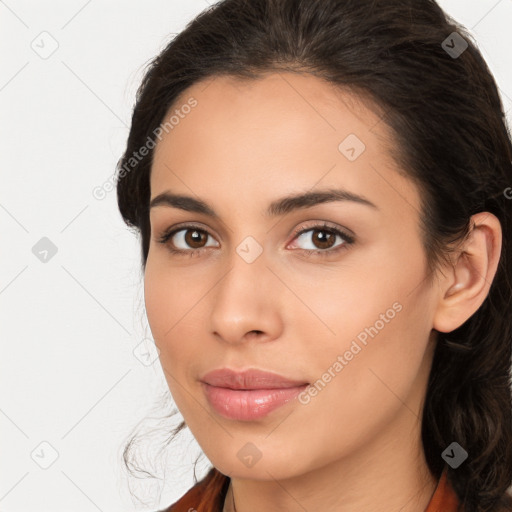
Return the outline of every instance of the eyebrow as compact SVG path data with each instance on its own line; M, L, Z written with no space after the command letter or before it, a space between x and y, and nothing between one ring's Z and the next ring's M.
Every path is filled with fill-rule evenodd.
M271 217L281 216L296 210L308 208L323 203L331 202L348 201L368 206L377 210L380 210L376 205L364 197L342 189L327 189L319 191L300 193L286 196L271 202L264 216ZM173 207L181 210L203 214L216 219L220 218L211 206L202 200L187 195L175 194L167 191L158 195L150 201L150 209L159 206Z

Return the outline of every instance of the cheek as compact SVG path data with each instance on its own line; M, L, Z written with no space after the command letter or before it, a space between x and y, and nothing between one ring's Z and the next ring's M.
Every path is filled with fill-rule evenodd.
M318 317L312 321L312 315L297 316L298 339L303 341L302 352L311 354L313 376L318 378L337 361L338 356L342 356L347 363L336 374L351 374L346 383L351 389L366 390L376 378L371 369L390 383L404 390L415 378L415 372L421 364L431 329L432 303L428 288L424 283L426 263L420 243L403 251L397 250L393 244L358 253L358 263L337 273L333 273L332 279L326 279L307 293L307 305ZM311 340L315 340L315 345L311 346ZM312 350L321 346L323 350Z
M144 293L146 313L154 341L160 352L159 357L164 376L173 399L181 412L188 418L192 415L200 415L200 411L192 411L193 414L187 413L192 406L189 402L190 390L184 391L188 384L187 373L198 352L198 348L194 343L193 328L186 322L192 315L190 310L197 301L197 286L194 294L192 287L184 287L184 281L179 279L180 271L171 271L165 264L161 263L154 258L148 257L144 278Z
M186 279L179 269L171 270L164 262L160 262L157 258L152 258L150 253L147 260L144 278L144 289L145 307L148 320L155 343L159 349L161 362L167 364L180 359L174 357L178 347L180 358L191 344L186 332L187 318L193 305L198 301L199 290L196 283L190 286L186 286Z
M421 281L422 269L420 257L417 264L393 274L393 287L373 273L366 274L364 287L361 281L353 290L337 291L335 287L330 291L333 301L324 304L322 318L336 334L317 335L319 328L326 332L319 323L314 330L307 320L297 326L302 340L315 339L320 350L314 350L305 343L302 354L309 354L311 382L315 390L310 398L304 397L303 419L316 434L310 450L326 457L352 449L361 444L368 443L399 414L420 414L417 406L428 372L425 356L430 330L429 322L430 310L428 289L416 286ZM328 449L317 439L328 439L332 441ZM295 436L292 430L285 435ZM311 338L316 330L316 338Z
M398 306L392 307L396 303L404 305L414 298L414 291L422 282L425 276L425 264L423 252L419 243L414 242L405 250L390 241L383 241L367 247L360 247L340 262L339 266L326 269L321 267L308 272L300 272L294 268L288 278L295 284L307 306L324 323L326 338L329 332L339 338L345 339L355 336L361 331L380 320L380 315L385 314L393 320ZM317 329L321 327L320 321L311 321L311 315L301 317L301 322Z
M165 332L172 327L172 318L169 314L174 309L173 305L176 301L176 291L169 286L170 282L168 276L159 269L159 265L155 264L150 254L146 264L144 279L144 291L145 307L148 320L155 342L160 350Z

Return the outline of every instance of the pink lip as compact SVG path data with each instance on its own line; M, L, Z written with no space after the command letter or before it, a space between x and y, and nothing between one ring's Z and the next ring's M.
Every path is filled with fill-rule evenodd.
M275 373L251 369L239 372L227 368L223 368L207 372L200 380L212 386L234 389L240 389L244 390L253 389L265 389L290 388L305 385L307 381L292 380Z
M209 372L201 378L201 383L207 399L218 413L230 419L250 421L263 417L295 398L308 384L307 382L289 379L277 374L253 369L241 372L237 372L226 368Z

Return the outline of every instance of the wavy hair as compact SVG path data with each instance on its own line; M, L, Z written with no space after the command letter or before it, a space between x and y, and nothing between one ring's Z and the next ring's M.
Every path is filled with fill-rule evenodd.
M199 14L149 63L137 94L126 149L117 166L117 199L120 212L127 225L140 235L143 271L147 260L150 239L149 200L153 150L135 163L133 155L148 142L187 88L199 81L222 75L251 80L269 72L287 71L311 74L340 88L370 99L394 137L393 157L400 171L416 183L421 194L421 225L425 251L431 273L446 259L454 242L463 241L471 230L470 217L478 212L489 211L499 219L503 233L502 251L497 272L484 303L463 325L449 333L437 332L437 343L426 394L422 419L422 441L427 463L432 474L440 478L444 463L440 453L455 440L468 452L468 458L458 469L447 468L447 476L465 512L512 510L506 490L512 485L512 398L511 394L512 320L512 270L511 243L512 149L510 133L496 82L469 32L444 12L434 0L223 0ZM227 477L212 468L215 492L226 488ZM456 45L466 49L458 56L448 50ZM130 442L124 452L125 463L130 464Z

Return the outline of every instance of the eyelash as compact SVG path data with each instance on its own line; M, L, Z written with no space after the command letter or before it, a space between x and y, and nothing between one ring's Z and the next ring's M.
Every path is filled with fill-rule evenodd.
M306 253L309 255L313 254L325 257L336 253L355 243L354 237L339 229L331 226L324 222L323 224L308 226L302 225L297 228L293 235L293 240L305 233L311 231L324 231L342 238L344 242L333 249L317 249L313 250L303 249L295 249ZM203 251L208 249L208 247L187 250L177 249L173 248L168 242L175 234L181 231L194 230L204 233L211 236L206 230L190 224L186 224L175 228L170 228L163 233L157 240L157 242L168 246L168 249L171 253L179 255L186 255L190 257L200 255Z

